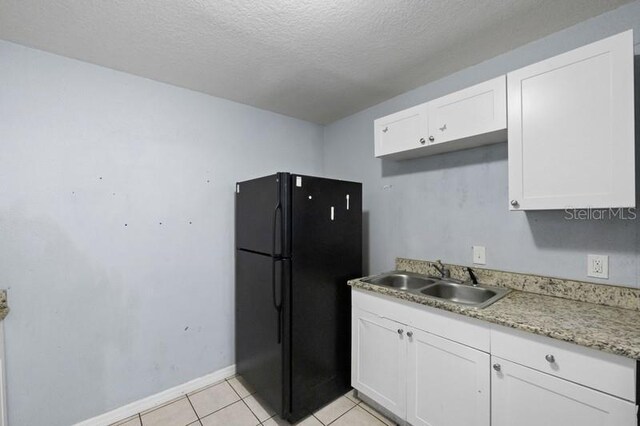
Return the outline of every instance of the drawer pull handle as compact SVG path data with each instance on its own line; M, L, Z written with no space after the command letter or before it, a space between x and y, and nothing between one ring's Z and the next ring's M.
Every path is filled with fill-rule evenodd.
M502 371L501 370L501 365L497 363L495 364L493 364L493 369L498 372Z
M413 336L413 332L411 331L409 331L405 334L410 338Z
M555 357L553 355L549 354L548 353L545 357L546 360L550 363L554 363L555 361Z
M404 333L403 329L398 329L397 332L400 336L401 335Z

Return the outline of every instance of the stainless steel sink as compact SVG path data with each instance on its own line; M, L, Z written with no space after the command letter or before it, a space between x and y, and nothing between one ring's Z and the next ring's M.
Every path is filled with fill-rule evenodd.
M409 290L420 289L436 283L436 280L427 277L419 276L415 274L407 273L390 273L377 276L364 281L372 284L404 290Z
M489 305L507 294L511 290L504 288L481 286L476 286L465 284L460 284L448 282L442 282L425 288L419 291L424 295L460 304L472 306L481 308Z
M399 290L432 298L446 301L475 308L485 308L508 294L511 290L507 288L487 286L483 285L475 285L468 283L463 283L457 280L449 278L441 278L400 271L394 271L363 280L365 282L376 285L393 288Z

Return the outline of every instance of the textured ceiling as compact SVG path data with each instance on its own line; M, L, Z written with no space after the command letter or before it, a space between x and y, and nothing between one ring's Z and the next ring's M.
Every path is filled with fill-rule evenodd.
M448 74L629 2L625 0L273 0L0 0L0 38L55 53L199 91L318 123L328 123Z

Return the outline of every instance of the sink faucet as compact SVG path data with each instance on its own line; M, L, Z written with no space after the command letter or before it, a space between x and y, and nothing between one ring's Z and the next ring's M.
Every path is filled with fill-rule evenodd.
M441 261L442 260L437 260L432 264L441 275L444 278L450 278L450 270L443 265Z
M466 268L469 275L470 279L471 282L474 287L478 286L478 283L477 278L474 273L472 269L469 267Z

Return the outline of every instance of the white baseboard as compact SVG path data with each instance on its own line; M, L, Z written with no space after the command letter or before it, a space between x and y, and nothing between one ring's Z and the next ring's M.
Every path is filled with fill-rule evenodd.
M76 423L75 426L104 426L125 419L138 413L155 407L186 394L235 375L235 365L234 364L214 372L144 398L95 417Z

